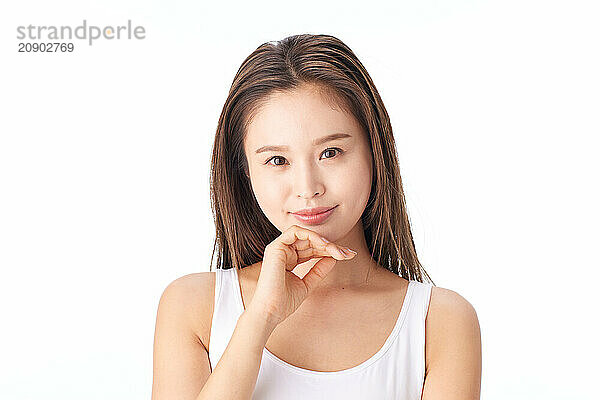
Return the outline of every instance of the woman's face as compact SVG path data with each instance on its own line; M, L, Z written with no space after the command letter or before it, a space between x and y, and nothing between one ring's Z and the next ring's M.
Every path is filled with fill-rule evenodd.
M273 225L282 232L295 224L312 230L334 241L344 238L355 228L366 206L370 193L372 174L372 156L367 136L353 116L330 104L313 88L306 86L295 91L275 94L262 106L249 125L244 144L244 149L248 162L251 185L260 208ZM315 224L299 221L292 213L308 208L324 207L329 208L336 206L325 221Z

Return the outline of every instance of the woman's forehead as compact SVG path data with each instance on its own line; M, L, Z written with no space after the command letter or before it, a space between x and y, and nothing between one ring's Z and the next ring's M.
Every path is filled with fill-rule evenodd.
M346 132L350 134L356 134L360 131L360 127L354 117L338 107L333 106L319 94L312 91L293 91L295 92L278 93L270 97L255 114L248 126L248 136L247 141L252 142L285 138L311 141L321 136L338 132Z

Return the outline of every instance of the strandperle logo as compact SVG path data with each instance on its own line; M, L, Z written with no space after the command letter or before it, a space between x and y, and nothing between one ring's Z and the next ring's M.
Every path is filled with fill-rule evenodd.
M87 25L87 20L83 19L83 24L74 28L70 26L38 26L30 25L17 27L17 39L22 40L69 40L76 39L87 40L90 47L94 41L103 39L107 40L134 39L145 39L145 28L141 26L132 27L131 20L128 20L127 25L115 26L108 25L102 27L94 25Z

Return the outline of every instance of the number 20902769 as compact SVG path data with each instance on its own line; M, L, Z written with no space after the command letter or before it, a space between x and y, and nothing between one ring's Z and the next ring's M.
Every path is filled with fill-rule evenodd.
M27 42L20 42L18 48L18 52L73 52L74 48L74 43L47 42L43 42L39 43L35 42L31 43Z

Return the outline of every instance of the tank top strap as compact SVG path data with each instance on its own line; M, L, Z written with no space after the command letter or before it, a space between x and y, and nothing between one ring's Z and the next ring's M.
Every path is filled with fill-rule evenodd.
M244 311L239 284L237 270L234 268L225 269L219 268L215 270L215 283L213 315L212 317L209 347L209 359L211 364L211 368L214 369L226 348L232 336L239 318Z
M407 317L406 326L404 333L403 341L410 344L410 348L404 349L403 354L410 354L410 368L406 368L410 373L409 379L411 383L408 385L412 388L415 398L420 398L425 377L426 361L425 347L426 345L426 318L428 311L433 284L429 283L423 283L415 280L411 280L413 291L411 301L411 309Z
M416 281L413 281L415 286L415 291L414 295L416 298L412 301L414 301L416 310L414 311L417 315L420 321L424 324L428 312L431 295L432 290L433 286L431 283L424 283Z

